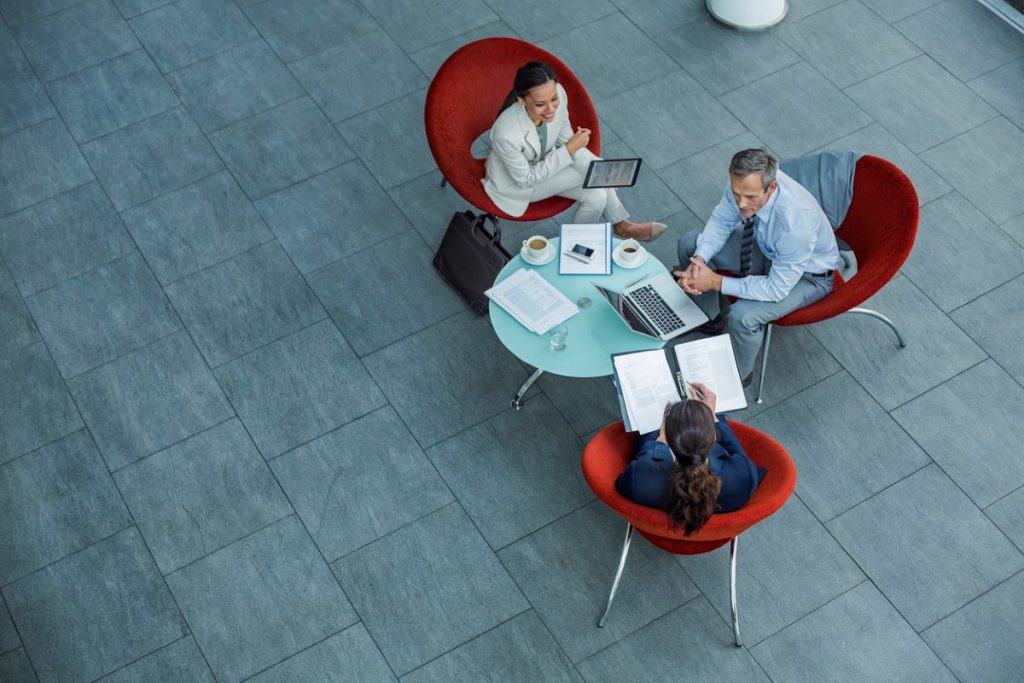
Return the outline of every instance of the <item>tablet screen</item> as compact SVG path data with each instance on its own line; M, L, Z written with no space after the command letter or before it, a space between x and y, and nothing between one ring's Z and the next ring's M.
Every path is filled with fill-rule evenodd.
M628 159L610 159L596 160L591 163L584 181L583 188L591 188L631 187L636 183L642 162L641 158L630 158Z

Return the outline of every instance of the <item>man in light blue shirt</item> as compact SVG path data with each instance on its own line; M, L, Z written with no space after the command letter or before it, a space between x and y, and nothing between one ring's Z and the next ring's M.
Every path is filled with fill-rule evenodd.
M833 272L839 261L839 252L831 225L815 198L792 178L778 170L778 159L762 148L739 151L730 161L730 184L702 231L691 231L681 238L679 246L680 263L688 267L675 273L681 286L711 318L705 330L714 332L729 331L741 377L749 383L766 324L825 297L833 288ZM718 269L735 273L736 277L719 275ZM731 307L723 296L737 297Z

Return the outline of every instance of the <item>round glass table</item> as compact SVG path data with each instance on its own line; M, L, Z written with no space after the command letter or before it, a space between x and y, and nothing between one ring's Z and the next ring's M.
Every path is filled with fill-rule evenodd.
M591 282L619 290L641 278L667 269L656 257L648 253L646 261L639 267L628 269L613 265L611 275L560 275L558 271L559 256L543 266L529 265L518 254L502 270L495 280L499 282L521 268L532 268L575 303L585 296L593 302L564 323L568 331L565 349L557 352L550 347L551 332L540 336L530 331L499 306L492 302L489 308L491 324L501 342L518 358L536 369L511 400L510 405L517 410L521 407L524 394L544 371L571 377L598 377L612 374L611 354L623 352L661 348L665 343L633 332L607 303ZM551 239L557 255L560 251L559 239ZM616 247L620 241L616 238L613 243Z

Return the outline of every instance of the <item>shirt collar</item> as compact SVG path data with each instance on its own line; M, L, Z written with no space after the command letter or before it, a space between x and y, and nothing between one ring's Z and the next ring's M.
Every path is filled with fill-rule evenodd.
M758 217L760 223L767 227L771 220L776 203L782 190L782 184L778 183L775 190L765 204L754 215Z

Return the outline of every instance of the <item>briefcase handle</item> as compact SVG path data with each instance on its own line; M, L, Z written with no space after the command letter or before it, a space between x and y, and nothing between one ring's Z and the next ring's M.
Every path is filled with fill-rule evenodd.
M493 244L500 244L501 238L501 228L496 217L490 214L483 214L476 217L472 224L474 232L478 231L483 234L487 241ZM489 234L484 223L489 219L493 227L493 235Z

